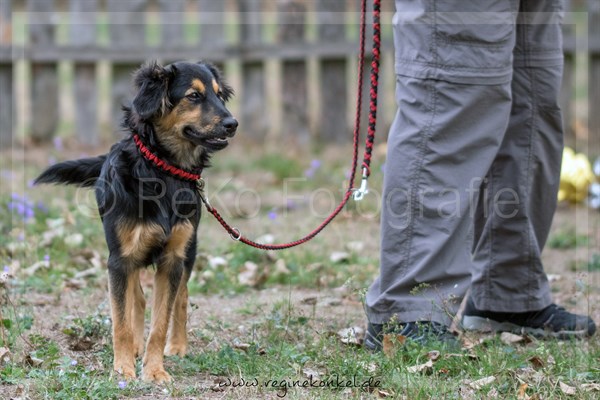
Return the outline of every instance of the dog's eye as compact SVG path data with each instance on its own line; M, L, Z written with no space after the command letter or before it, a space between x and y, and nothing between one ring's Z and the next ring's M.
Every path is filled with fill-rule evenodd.
M194 100L198 100L202 98L202 95L198 92L193 92L186 96L189 99Z

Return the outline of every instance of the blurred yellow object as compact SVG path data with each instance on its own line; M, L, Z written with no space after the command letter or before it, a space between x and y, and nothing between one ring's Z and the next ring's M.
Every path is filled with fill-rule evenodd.
M577 203L585 200L588 195L588 190L589 186L595 179L590 162L584 154L580 153L575 153L573 149L565 147L563 154L558 197L558 201L568 201L572 203Z

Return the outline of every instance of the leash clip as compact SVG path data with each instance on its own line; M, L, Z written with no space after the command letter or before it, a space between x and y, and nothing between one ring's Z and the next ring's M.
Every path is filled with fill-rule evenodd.
M213 208L208 200L204 190L205 186L205 181L201 178L197 180L197 188L201 201L206 207L209 212L210 212L214 209Z
M364 196L369 193L368 186L368 173L367 168L363 168L363 172L362 176L361 185L359 189L355 189L353 195L353 197L355 201L359 201L363 200Z

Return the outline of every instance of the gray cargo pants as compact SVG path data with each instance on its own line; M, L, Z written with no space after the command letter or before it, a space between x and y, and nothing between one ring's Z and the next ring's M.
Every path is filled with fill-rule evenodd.
M366 311L370 323L384 323L394 318L400 321L430 320L448 324L468 287L477 309L507 312L523 312L541 309L551 303L551 294L540 256L547 238L556 204L563 144L561 115L557 102L563 66L561 30L562 2L558 0L396 0L397 12L394 17L398 110L389 135L382 204L380 274L367 292Z

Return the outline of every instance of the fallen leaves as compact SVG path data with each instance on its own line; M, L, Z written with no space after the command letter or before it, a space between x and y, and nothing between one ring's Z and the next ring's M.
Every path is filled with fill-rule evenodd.
M496 377L494 376L488 376L486 377L471 381L472 380L464 380L463 383L467 385L471 388L475 390L480 390L487 386L496 381Z
M330 260L333 264L337 264L341 263L348 262L350 258L350 254L346 252L343 252L340 251L336 252L332 252L330 256Z
M242 270L238 275L238 282L242 285L252 287L258 287L265 283L269 275L268 272L268 268L265 267L261 268L256 263L249 261L245 262Z
M502 332L500 336L500 339L504 344L511 345L519 343L527 343L531 340L526 336L523 336L514 334L509 332Z
M10 361L10 350L6 347L0 347L0 365L7 363Z
M364 338L365 334L364 329L359 327L355 326L354 327L346 328L341 330L337 332L337 336L341 339L340 340L343 344L359 346L362 345Z
M428 373L432 371L433 367L433 360L430 359L425 363L413 366L407 367L407 372L412 373Z
M572 386L570 386L561 381L559 381L559 387L562 393L567 395L572 396L576 394L576 388Z
M393 357L401 346L405 343L407 337L402 335L396 334L386 334L383 338L382 347L383 353L388 357Z

